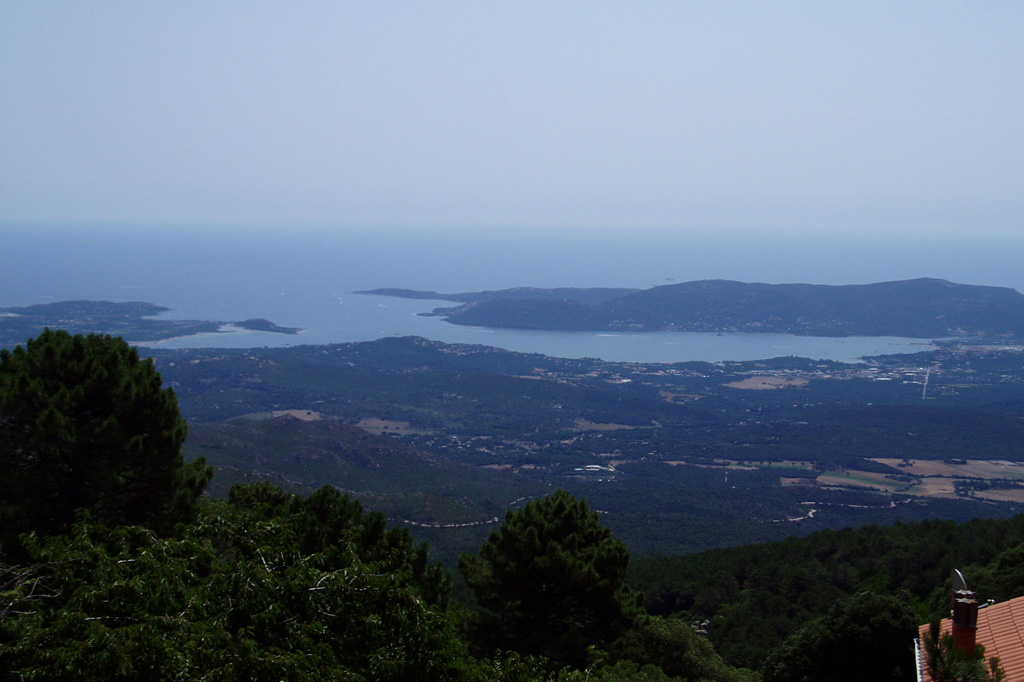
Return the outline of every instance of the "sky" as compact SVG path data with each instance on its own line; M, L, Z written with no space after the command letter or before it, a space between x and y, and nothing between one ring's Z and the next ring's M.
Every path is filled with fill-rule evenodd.
M471 1L112 1L4 0L0 10L0 222L387 225L452 225L486 229L697 229L717 226L890 234L1020 235L1024 217L1024 2L886 1L491 2Z

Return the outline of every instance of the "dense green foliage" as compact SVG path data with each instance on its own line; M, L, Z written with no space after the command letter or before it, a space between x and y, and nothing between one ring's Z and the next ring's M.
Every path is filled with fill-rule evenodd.
M1024 540L1019 544L1011 545L993 559L986 557L975 558L976 565L970 565L971 587L988 600L1004 601L1024 595Z
M699 635L689 623L681 619L643 616L633 626L611 649L612 655L619 665L628 668L634 666L641 670L645 667L659 669L667 678L689 680L720 680L734 682L753 678L752 672L731 669L715 651L706 637Z
M462 643L443 607L446 591L437 569L426 567L425 548L414 548L406 531L386 531L380 515L364 514L359 504L326 490L304 502L266 486L238 488L229 503L210 503L180 537L164 540L142 527L124 526L112 529L92 522L77 524L70 535L30 541L32 565L7 569L0 607L4 612L0 634L0 669L18 670L25 679L181 680L451 679L461 664Z
M494 564L526 567L525 578L546 597L503 609L504 624L497 634L486 632L479 617L469 639L462 629L462 608L451 608L450 577L404 529L389 529L382 512L365 513L360 503L328 486L303 499L266 483L232 486L225 501L195 502L209 474L202 460L184 468L180 448L186 430L173 391L162 389L160 375L120 339L49 332L3 356L3 453L14 472L1 491L6 535L18 547L0 560L0 675L5 680L134 680L141 679L268 680L339 679L362 680L577 680L677 679L673 673L699 669L720 680L737 679L733 671L689 631L655 626L660 620L645 620L624 582L629 555L584 503L561 491L507 518L502 553L484 550L485 559L464 558L468 576L487 604L485 584ZM667 656L650 642L669 643L687 655ZM466 655L470 645L493 652L493 657L477 659ZM632 635L611 654L611 646L628 631Z
M22 347L0 351L0 470L0 542L11 546L19 533L33 531L45 534L64 532L74 520L77 510L88 509L94 518L112 524L144 524L163 528L188 516L193 503L209 479L211 473L201 460L185 466L181 450L187 431L173 390L161 388L161 377L150 359L143 360L123 339L96 335L83 336L48 330Z
M764 667L764 682L860 682L865 679L880 682L899 682L911 679L915 674L912 643L917 633L917 621L910 606L894 598L865 592L835 603L826 614L803 625L769 656Z
M969 568L972 585L985 598L1006 599L1023 593L1015 590L1020 584L1024 515L1009 519L967 522L935 521L820 532L807 537L669 558L650 558L639 560L632 571L631 586L645 594L646 607L654 614L676 614L692 620L709 622L708 633L717 650L731 663L759 669L769 652L809 621L825 616L832 604L865 591L898 597L913 609L920 624L948 610L947 579L952 568ZM988 586L1002 586L1002 592Z
M613 633L585 613L609 608L600 586L574 592L579 600L595 599L594 603L552 604L546 599L523 600L517 611L523 619L547 623L552 609L577 620L567 626L577 638L557 640L579 658L566 668L562 648L548 657L531 650L533 643L504 641L506 648L485 659L469 656L461 608L451 606L447 573L427 561L427 547L414 544L406 529L387 529L382 514L365 512L359 503L327 487L304 499L267 484L234 486L228 500L201 504L197 518L169 539L141 526L112 527L84 518L65 535L25 537L26 562L0 566L0 680L208 680L227 681L320 680L462 680L469 682L682 681L741 682L750 676L731 668L683 622L644 617L627 602L601 614L616 619ZM588 559L619 564L621 545L609 548L607 534L600 533L603 556L567 538L559 554L570 564ZM558 584L567 565L554 561L534 576L550 585ZM563 493L554 498L558 509L584 506ZM622 567L613 570L614 596L621 598Z
M493 532L477 556L465 555L460 561L460 570L482 606L495 616L495 623L486 622L493 648L515 650L544 656L578 666L584 662L587 646L605 646L624 634L637 613L636 599L624 584L630 556L623 542L614 539L585 501L576 499L564 491L558 491L549 497L531 502L518 512L509 512L499 531Z
M561 360L392 338L378 344L263 351L171 354L166 366L192 407L220 417L306 406L351 421L372 417L411 423L409 440L438 445L430 454L328 420L306 423L287 418L203 426L201 446L248 479L287 482L290 492L265 484L235 486L222 501L200 502L194 517L186 513L205 480L201 462L169 479L173 497L156 494L120 508L86 496L69 504L61 525L4 527L23 547L0 567L0 679L426 679L576 682L747 680L757 668L772 680L826 679L821 660L845 660L855 642L884 641L893 646L870 677L885 680L894 669L910 622L924 622L949 604L943 585L951 567L962 567L984 598L1004 599L1024 593L1024 517L1001 521L907 523L815 534L805 539L638 562L625 586L628 555L619 528L638 546L669 528L679 544L751 541L862 519L964 514L967 509L1005 515L1007 507L966 502L913 502L906 496L778 484L780 476L811 482L818 472L783 461L786 452L811 453L807 433L823 438L833 462L838 441L855 433L850 449L906 446L885 442L905 427L929 432L953 451L972 438L985 452L1003 452L1017 432L1019 357L999 354L960 364L956 381L980 382L965 400L978 409L957 411L953 396L921 404L920 387L856 379L763 394L727 388L751 370L744 364L663 368ZM111 351L108 362L92 362L73 351L90 339L57 334L56 350L33 367L56 382L5 377L1 397L28 426L4 432L5 444L57 422L60 443L95 445L151 408L119 408L146 391L121 389L136 382L169 397L150 363ZM461 568L477 603L463 606L450 593L450 579L406 529L390 529L382 511L368 512L333 486L315 490L317 482L374 490L365 499L394 519L438 520L449 514L481 533L513 500L557 485L569 489L505 515L505 524ZM44 505L64 470L36 469L37 487L15 477L0 482L3 510ZM491 487L492 470L464 476L445 456L474 463L531 463L529 486ZM88 413L76 442L74 397L89 391L115 396ZM800 372L837 371L834 365L791 359L757 365ZM119 481L117 458L98 457L87 472L96 481ZM583 476L573 467L608 460L615 456L615 475ZM746 469L714 467L713 455L744 451ZM106 368L149 366L120 383ZM51 393L50 407L32 412L18 404ZM663 392L697 397L683 404L664 399ZM416 491L416 480L443 491L433 496ZM5 364L29 352L23 349L4 355ZM84 445L71 462L92 457ZM874 462L881 475L901 472ZM635 602L645 592L649 616ZM463 533L438 526L435 534Z

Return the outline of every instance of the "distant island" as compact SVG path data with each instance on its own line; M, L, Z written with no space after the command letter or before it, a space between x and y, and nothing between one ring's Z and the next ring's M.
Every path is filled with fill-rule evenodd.
M255 318L233 323L233 326L248 330L287 334L297 334L302 330L298 328L280 326L263 318Z
M260 318L231 323L216 321L170 320L152 319L156 315L170 309L147 302L119 302L78 300L18 307L0 308L0 347L12 347L36 336L46 328L58 328L81 334L97 333L121 336L130 342L144 343L203 333L221 333L224 325L229 324L243 329L296 335L301 330L297 328L281 327L267 320Z
M1024 295L1011 288L957 284L933 277L862 285L765 284L720 280L704 280L639 289L543 289L525 288L454 294L393 289L378 289L356 293L459 302L461 306L435 309L430 315L442 316L450 323L470 326L561 331L658 331L774 333L815 336L896 336L926 338L1024 338Z

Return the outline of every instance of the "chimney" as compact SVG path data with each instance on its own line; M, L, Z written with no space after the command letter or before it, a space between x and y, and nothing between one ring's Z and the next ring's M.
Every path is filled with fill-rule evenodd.
M966 589L953 591L952 633L955 647L965 651L969 654L973 654L976 647L976 635L979 604L975 593Z

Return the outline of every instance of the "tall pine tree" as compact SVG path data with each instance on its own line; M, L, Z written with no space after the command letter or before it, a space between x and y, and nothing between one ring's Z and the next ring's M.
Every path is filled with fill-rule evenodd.
M181 447L188 431L173 390L162 388L162 381L151 360L144 359L121 338L46 330L38 337L11 351L0 351L0 489L0 541L9 547L16 545L17 534L30 531L53 535L67 530L80 509L88 510L95 519L111 524L144 524L159 528L187 516L212 473L202 460L184 465Z
M601 646L615 640L629 627L638 611L637 600L624 583L630 557L626 546L611 535L585 501L576 499L563 490L531 503L518 512L509 512L500 530L493 533L480 550L480 556L463 555L458 566L481 606L491 612L495 621L482 627L494 647L543 656L575 666L584 664L587 645Z

